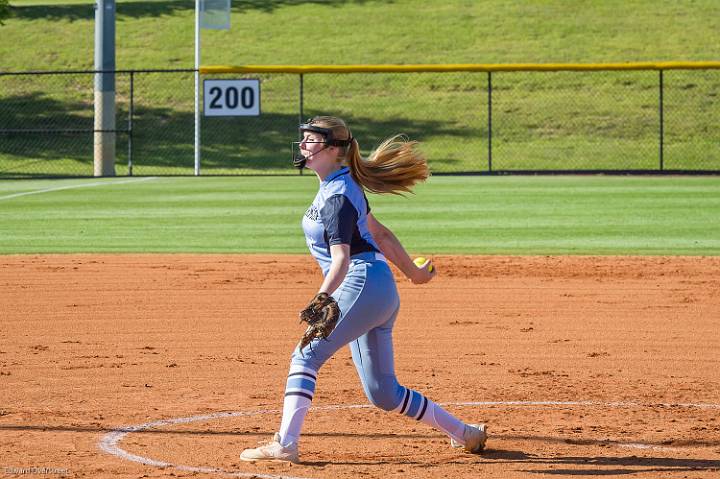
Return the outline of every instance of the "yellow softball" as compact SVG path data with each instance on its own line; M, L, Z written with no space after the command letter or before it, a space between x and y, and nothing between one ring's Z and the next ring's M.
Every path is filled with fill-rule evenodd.
M422 267L427 261L427 259L423 257L418 257L413 260L415 264L419 267ZM433 271L433 266L431 263L428 267L428 271L431 272Z

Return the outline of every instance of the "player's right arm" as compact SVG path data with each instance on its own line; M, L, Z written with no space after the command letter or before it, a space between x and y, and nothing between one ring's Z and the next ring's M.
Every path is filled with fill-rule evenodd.
M384 256L400 269L406 277L416 284L421 284L429 282L435 275L435 270L428 272L429 263L420 269L414 262L393 232L381 223L370 213L367 214L367 224L369 230Z

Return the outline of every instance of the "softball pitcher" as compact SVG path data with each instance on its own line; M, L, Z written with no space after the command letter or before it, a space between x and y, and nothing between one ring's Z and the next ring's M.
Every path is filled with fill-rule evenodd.
M299 462L298 445L303 423L313 398L320 368L341 347L348 344L365 393L372 404L384 410L406 415L441 431L449 436L454 447L462 447L469 453L481 453L487 438L485 425L465 424L422 394L399 384L394 371L392 332L399 308L399 298L393 275L387 261L391 261L415 284L427 283L436 274L429 261L419 267L414 263L395 235L372 215L364 190L385 193L409 192L416 183L427 179L429 172L425 159L416 149L416 143L397 136L386 140L367 160L361 159L359 146L342 119L324 116L314 118L299 126L302 136L294 160L295 166L313 169L320 182L319 191L301 221L310 252L320 265L324 277L314 301L301 315L313 310L313 304L332 303L340 318L326 338L307 335L293 352L286 384L282 418L279 430L269 442L256 448L244 450L239 457L246 461L282 461Z

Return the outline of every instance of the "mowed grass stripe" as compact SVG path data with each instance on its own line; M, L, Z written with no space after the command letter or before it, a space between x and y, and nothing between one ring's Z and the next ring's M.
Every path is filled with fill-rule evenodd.
M631 254L720 255L720 177L558 177L434 177L408 197L369 195L373 212L380 220L392 228L411 252L427 254ZM164 178L138 183L118 184L110 188L79 188L18 197L3 201L0 210L3 226L0 235L0 253L185 252L269 253L302 253L307 251L299 224L318 187L314 176L297 177ZM50 181L11 182L0 182L0 197L22 189L43 189L58 183Z

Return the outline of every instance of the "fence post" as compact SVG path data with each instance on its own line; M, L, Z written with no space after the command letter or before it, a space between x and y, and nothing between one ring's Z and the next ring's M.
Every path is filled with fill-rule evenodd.
M200 176L201 160L201 131L200 94L199 89L201 88L200 79L200 73L201 43L200 0L195 0L195 41L194 58L195 62L194 67L194 155L194 172L195 176Z
M660 171L664 171L664 78L663 71L662 68L659 72L659 167Z
M488 172L492 172L492 72L488 70L488 75L487 79L488 83Z
M299 75L299 119L298 124L302 124L304 121L304 76L301 72ZM299 175L303 175L304 168L299 168ZM295 153L293 150L290 155L294 155ZM300 141L303 138L299 138Z
M133 177L132 143L133 137L133 125L134 103L134 71L131 71L130 74L129 97L128 124L128 175Z

